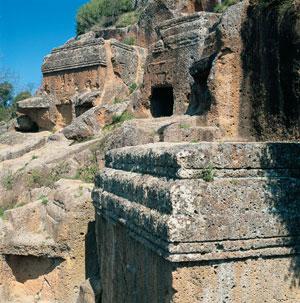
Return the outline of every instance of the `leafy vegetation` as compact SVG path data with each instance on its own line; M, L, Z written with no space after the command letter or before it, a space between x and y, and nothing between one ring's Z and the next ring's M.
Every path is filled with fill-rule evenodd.
M123 122L134 119L134 115L126 111L119 115L113 115L112 120L112 122L108 125L107 125L102 129L105 131L111 131L116 128L120 126Z
M52 188L55 182L56 182L62 178L67 177L71 169L69 163L65 162L61 162L60 164L50 170L50 171L45 169L43 170L39 170L35 169L30 172L27 179L27 183L30 188L41 187L45 186L48 187Z
M135 37L131 36L127 37L125 37L122 42L125 44L130 45L135 45L136 42Z
M3 218L4 214L7 209L3 207L0 207L0 218Z
M99 169L99 166L96 155L95 153L91 158L89 164L77 169L74 179L78 179L88 183L93 183L96 175Z
M202 179L207 182L212 182L214 179L214 175L215 175L212 165L207 165L209 166L204 169L203 168L202 175Z
M118 104L123 102L125 100L115 97L113 101L113 104Z
M137 22L139 18L139 12L135 11L130 11L132 12L128 12L121 15L119 17L115 24L116 27L119 28L126 27L134 24L137 23Z
M181 123L179 126L180 129L189 129L191 126L188 124Z
M6 122L15 117L16 115L17 102L25 99L31 97L31 93L28 91L23 91L18 94L14 97L14 89L13 85L9 82L8 81L4 81L0 83L0 121L4 121Z
M131 95L134 91L136 91L138 87L138 85L136 83L131 83L129 86L129 90Z
M43 205L47 205L49 201L47 196L43 195L39 197L39 199Z
M117 23L121 26L135 21L134 14L124 14L134 10L133 1L131 0L92 0L81 7L78 11L76 19L77 23L77 34L79 35L87 32L91 30L94 25L103 26L105 27L113 25ZM120 18L119 23L118 20L119 16Z
M3 106L9 106L9 104L13 97L13 85L7 81L3 81L5 82L0 83L0 104Z
M2 178L1 183L2 181L2 186L7 190L11 190L13 189L14 181L14 177L11 171L10 171Z
M221 3L216 4L216 6L214 8L214 12L218 13L222 13L230 6L238 3L240 1L236 0L226 0Z
M117 124L125 122L125 121L133 119L135 117L132 114L126 111L124 112L120 115L113 115L112 120L112 124Z

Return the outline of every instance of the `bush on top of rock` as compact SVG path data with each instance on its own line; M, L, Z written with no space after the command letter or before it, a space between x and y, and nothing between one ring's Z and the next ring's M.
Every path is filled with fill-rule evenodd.
M77 17L77 34L83 34L91 30L93 26L98 25L106 27L115 24L117 21L119 16L123 14L134 10L133 0L92 0L84 5L78 10Z

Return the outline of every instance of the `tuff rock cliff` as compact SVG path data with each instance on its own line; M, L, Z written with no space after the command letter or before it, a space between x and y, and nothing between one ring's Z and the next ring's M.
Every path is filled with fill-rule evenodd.
M140 13L136 24L123 28L101 28L69 40L46 56L42 67L43 83L35 97L18 102L18 118L0 127L0 303L32 302L62 303L181 302L296 302L300 301L298 246L299 236L300 116L300 14L299 0L239 0L222 14L212 12L217 1L173 0L148 0L134 3Z

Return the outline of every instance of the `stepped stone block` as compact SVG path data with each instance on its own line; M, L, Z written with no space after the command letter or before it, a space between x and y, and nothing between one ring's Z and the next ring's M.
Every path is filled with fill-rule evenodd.
M296 143L208 143L181 144L159 143L113 150L106 155L106 167L96 178L93 199L97 214L96 219L103 302L211 302L267 302L284 300L291 303L300 300L300 292L292 283L298 280L299 265L298 247L300 232L299 218L300 174L300 145Z

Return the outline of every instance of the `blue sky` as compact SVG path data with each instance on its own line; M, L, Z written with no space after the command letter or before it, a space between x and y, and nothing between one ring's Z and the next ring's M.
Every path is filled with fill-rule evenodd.
M49 53L51 49L60 45L75 35L76 27L75 18L76 12L80 6L89 1L85 0L0 0L0 67L3 71L7 69L15 75L17 79L16 84L18 90L22 90L28 83L33 83L35 89L40 85L42 77L41 70L41 66L44 56Z

